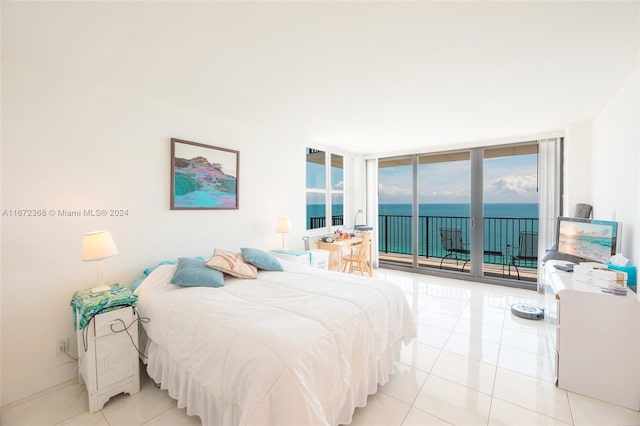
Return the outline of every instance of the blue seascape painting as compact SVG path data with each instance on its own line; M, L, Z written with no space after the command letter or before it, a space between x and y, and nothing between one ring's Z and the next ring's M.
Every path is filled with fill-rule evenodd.
M205 147L201 145L181 144L175 143L174 148L175 152L173 160L173 203L172 208L183 209L214 208L225 209L238 209L237 158L238 153L234 151L220 150L213 147Z

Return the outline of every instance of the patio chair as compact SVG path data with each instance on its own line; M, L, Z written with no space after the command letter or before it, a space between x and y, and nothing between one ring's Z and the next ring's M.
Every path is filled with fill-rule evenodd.
M517 273L518 280L520 280L519 270L516 262L537 262L538 258L538 232L522 231L519 236L519 245L517 248L517 254L511 254L511 261L509 265L509 276L510 274L510 268L512 264L515 268Z
M465 261L462 267L463 271L465 266L469 261L470 250L468 248L468 243L463 243L461 229L457 228L440 228L441 244L446 253L444 257L441 258L440 269L442 269L443 261L448 258L456 260L456 267L458 264L458 260L463 260ZM460 258L459 255L464 255L464 258Z

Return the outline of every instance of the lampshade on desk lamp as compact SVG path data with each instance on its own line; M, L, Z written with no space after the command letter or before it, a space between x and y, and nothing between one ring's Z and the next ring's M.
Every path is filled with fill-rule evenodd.
M358 209L355 215L353 224L353 228L355 229L357 225L358 216L363 212L362 209Z
M103 270L103 260L108 257L118 254L118 250L112 237L109 231L103 230L83 233L82 246L82 261L89 261L96 260L98 265L97 286L91 289L91 293L96 293L109 290L111 286L104 285Z
M283 251L286 247L285 242L285 234L291 232L292 226L291 228L291 223L289 218L279 218L277 223L276 232L278 233L282 233L282 247Z

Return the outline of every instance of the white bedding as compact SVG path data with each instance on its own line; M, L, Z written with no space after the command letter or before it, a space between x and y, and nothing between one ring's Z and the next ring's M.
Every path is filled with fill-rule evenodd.
M166 264L155 269L137 289L139 314L152 320L144 326L149 339L147 372L190 414L199 414L204 424L233 425L333 425L350 423L355 407L366 405L366 395L376 392L377 385L386 383L394 360L398 358L401 340L408 342L415 334L415 324L405 297L399 288L383 281L316 269L283 261L284 272L259 271L258 280L245 280L226 277L222 288L180 287L169 284L177 266Z

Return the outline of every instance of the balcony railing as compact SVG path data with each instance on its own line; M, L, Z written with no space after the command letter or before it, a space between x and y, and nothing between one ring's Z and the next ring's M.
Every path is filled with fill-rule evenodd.
M538 232L538 218L515 218L483 217L484 235L483 247L484 255L483 263L504 266L508 266L513 256L518 254L520 232ZM418 216L418 225L419 238L418 245L418 256L426 258L442 259L447 253L443 246L440 232L440 228L459 229L461 233L463 244L469 244L471 236L471 221L469 217L451 216ZM412 215L378 215L378 249L381 254L404 255L412 255ZM309 229L313 229L325 227L325 217L309 217ZM518 261L517 266L537 270L537 261ZM343 215L332 216L332 226L343 226Z
M318 217L309 217L309 222L307 225L307 229L315 229L322 228L326 226L326 219L323 215ZM344 222L343 215L333 215L332 218L332 226L342 226Z
M511 256L518 253L519 236L521 232L538 232L538 218L513 218L485 217L483 221L484 231L484 263L502 265L510 263ZM442 244L440 232L440 228L459 229L464 243L469 244L471 235L471 221L469 217L433 216L418 216L418 225L419 238L418 245L418 256L432 258L443 258L447 253ZM379 252L387 254L412 255L411 223L412 217L407 215L379 215L378 230ZM529 261L518 266L537 269L537 262Z

